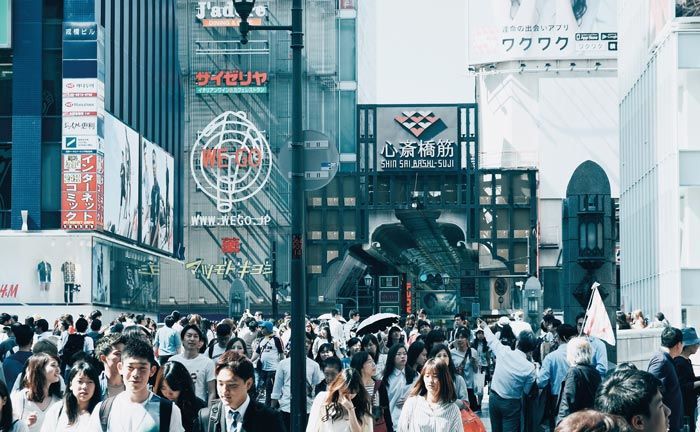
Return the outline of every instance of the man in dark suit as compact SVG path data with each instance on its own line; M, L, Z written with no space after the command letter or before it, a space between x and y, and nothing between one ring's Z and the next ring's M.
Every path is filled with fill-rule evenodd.
M660 351L656 352L650 359L647 371L657 378L662 382L662 390L663 402L671 411L668 430L671 432L680 432L683 426L683 403L681 390L674 364L673 359L681 354L683 347L683 336L681 330L673 327L666 327L661 334L661 346Z
M275 432L287 432L280 413L250 398L249 391L254 385L254 365L244 356L240 356L238 352L227 351L218 358L215 369L217 390L220 400L214 402L208 407L200 410L198 420L195 426L195 430L201 432L252 432L256 431Z

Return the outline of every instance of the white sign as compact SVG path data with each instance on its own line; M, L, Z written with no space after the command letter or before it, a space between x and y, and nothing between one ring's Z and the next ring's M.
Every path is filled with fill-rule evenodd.
M67 151L88 151L103 150L104 147L102 138L94 135L88 135L84 136L62 136L62 150Z
M62 114L64 117L77 116L97 116L101 103L97 97L64 97L62 103Z
M240 18L236 12L233 1L228 1L223 5L210 1L197 1L196 18L202 21L203 27L236 27L240 25ZM254 6L247 21L252 25L260 25L263 19L267 14L267 8L263 5Z
M104 96L104 84L96 78L64 78L62 81L62 94L63 98L78 97L98 97L103 100Z
M248 119L244 112L229 112L221 114L211 121L200 134L191 151L191 173L198 187L207 195L216 201L218 211L222 213L231 212L234 203L247 200L259 192L268 181L272 167L272 153L266 138Z
M62 134L64 137L69 136L87 136L89 135L96 136L97 130L98 116L80 116L78 117L66 117L62 118Z

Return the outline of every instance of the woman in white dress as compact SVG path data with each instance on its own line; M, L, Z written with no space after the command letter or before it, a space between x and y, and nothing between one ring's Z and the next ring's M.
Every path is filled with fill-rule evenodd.
M60 381L60 364L58 359L45 353L32 355L27 362L21 389L11 395L14 417L26 422L29 431L40 431L47 412L51 406L61 400Z
M360 375L355 369L349 368L340 373L330 385L328 391L319 393L315 399L310 413L306 432L373 432L373 420L371 414L368 394L364 387Z
M400 416L398 430L400 432L463 432L463 427L459 410L455 404L456 396L453 383L447 364L436 359L429 359L424 366L418 380L411 390L410 396L405 403Z
M12 404L7 387L1 380L0 383L0 432L27 432L27 427L25 421L14 419L13 416L13 409Z
M40 432L89 432L88 425L91 413L101 399L101 392L99 380L99 370L90 362L76 362L69 373L69 387L66 392L63 402L55 404L49 409Z

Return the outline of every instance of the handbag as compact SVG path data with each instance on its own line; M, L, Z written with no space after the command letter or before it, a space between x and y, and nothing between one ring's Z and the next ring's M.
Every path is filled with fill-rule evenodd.
M384 408L379 405L375 406L374 403L375 398L379 398L379 389L381 382L375 380L373 396L372 397L372 406L373 428L373 432L388 432L386 421L384 417Z
M486 428L481 420L469 407L468 401L462 401L465 407L466 408L461 409L460 412L464 432L486 432Z
M485 374L484 372L474 373L474 384L475 392L480 395L483 394L483 391L485 383Z

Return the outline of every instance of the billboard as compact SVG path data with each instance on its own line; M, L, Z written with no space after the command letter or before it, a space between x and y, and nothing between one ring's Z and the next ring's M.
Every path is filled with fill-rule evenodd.
M469 64L475 65L509 61L545 60L610 59L617 58L618 43L617 34L617 1L613 0L600 1L524 0L517 2L510 0L469 0L468 18L469 24Z
M174 193L174 158L159 147L144 138L142 142L142 173L141 182L142 212L141 216L142 224L142 242L152 247L172 253L173 249L173 215Z
M431 107L389 107L377 107L376 119L377 123L376 129L377 141L376 151L377 171L445 169L459 169L460 155L458 137L458 125L457 118L458 108L437 106Z
M458 298L456 292L432 291L423 291L418 293L420 301L420 307L425 309L429 317L452 316L458 311Z
M104 175L104 230L134 240L138 240L138 198L139 137L138 133L130 128L110 114L106 113L105 118L104 137L106 144L104 148L104 158L105 162Z
M675 11L675 17L696 17L700 16L700 5L697 1L689 0L676 0Z
M0 48L12 48L12 0L0 0Z
M90 302L91 270L90 237L81 238L73 236L54 236L43 234L36 236L28 236L20 238L11 236L0 237L0 265L3 269L0 273L0 304L67 304L86 303Z
M111 282L109 278L110 274L110 249L105 243L95 242L93 247L92 266L93 275L92 276L92 301L96 304L109 305L110 297L110 290Z

